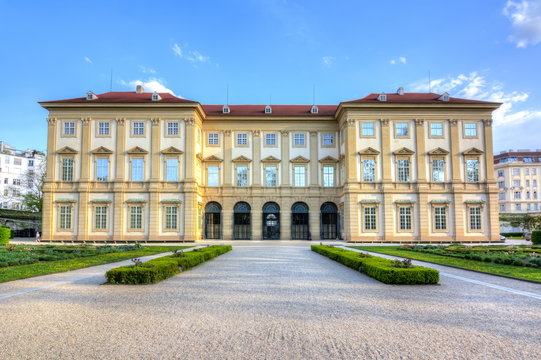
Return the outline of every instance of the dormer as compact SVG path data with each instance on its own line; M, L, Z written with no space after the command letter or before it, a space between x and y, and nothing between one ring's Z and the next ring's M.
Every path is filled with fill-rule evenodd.
M387 101L387 95L383 92L378 95L377 100L383 102Z
M272 113L272 109L270 105L267 105L265 108L265 114L270 114Z
M152 95L152 101L160 101L162 99L160 95L156 92L155 91Z
M93 91L88 91L86 94L86 100L89 101L98 99L97 95L92 92Z
M403 87L399 87L397 91L397 94L401 96L404 95L404 89Z
M318 107L315 105L314 104L311 108L310 113L313 114L318 114Z
M445 93L441 95L438 99L438 100L443 101L444 101L448 102L450 99L449 95L446 91Z
M222 109L222 113L225 114L229 114L230 112L230 107L228 105L224 105Z

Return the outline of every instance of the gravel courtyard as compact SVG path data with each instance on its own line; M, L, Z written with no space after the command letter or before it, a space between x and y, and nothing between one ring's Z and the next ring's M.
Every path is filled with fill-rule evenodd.
M541 354L541 285L442 267L441 286L388 286L310 251L308 243L247 243L234 244L233 251L159 284L146 286L119 286L103 285L106 266L0 284L0 358L5 359L404 359L533 359ZM489 287L485 282L500 288Z

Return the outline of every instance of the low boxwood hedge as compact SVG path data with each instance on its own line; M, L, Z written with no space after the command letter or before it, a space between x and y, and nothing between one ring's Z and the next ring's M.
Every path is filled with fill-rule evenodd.
M437 284L439 281L439 272L434 269L418 266L414 266L410 268L401 268L392 266L395 262L391 260L343 249L330 246L316 245L311 246L312 251L316 252L353 269L361 272L377 280L387 284Z
M7 227L0 226L0 244L8 244L10 239L11 229Z
M532 243L537 245L540 244L541 244L541 230L536 230L532 232L532 236L531 239Z
M109 270L106 274L108 284L128 284L132 285L143 284L151 284L159 282L198 265L213 258L232 250L232 246L228 245L221 246L217 245L213 245L187 252L179 252L169 256L160 257L138 265L134 265L124 266Z

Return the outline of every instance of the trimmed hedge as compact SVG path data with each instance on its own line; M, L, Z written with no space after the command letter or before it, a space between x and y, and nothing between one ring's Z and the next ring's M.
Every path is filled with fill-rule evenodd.
M213 258L232 250L232 246L228 245L218 246L220 245L213 245L187 252L175 254L154 259L140 265L136 265L124 266L109 270L106 274L108 284L128 284L132 285L143 284L151 284L159 282L198 265Z
M541 244L541 230L537 230L532 232L531 240L533 244Z
M507 232L505 233L503 232L499 234L506 237L523 237L525 233L523 232Z
M0 244L8 244L10 239L11 231L11 229L7 227L0 226Z
M439 272L434 269L418 266L414 266L410 268L403 268L393 267L394 261L387 259L330 246L312 245L311 247L312 251L316 252L353 269L361 272L377 280L387 284L437 284L439 281Z

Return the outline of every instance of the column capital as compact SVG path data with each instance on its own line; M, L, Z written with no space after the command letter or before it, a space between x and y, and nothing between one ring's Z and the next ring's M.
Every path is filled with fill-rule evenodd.
M85 117L81 118L81 119L83 126L88 126L91 120L91 118L89 117Z
M57 119L54 117L49 117L46 119L48 123L48 125L52 125L52 126L56 125Z
M317 131L310 131L310 136L312 137L316 137L317 135Z
M195 118L185 118L184 120L187 126L194 126L195 124Z
M260 130L253 130L253 136L258 137L260 136L261 132Z
M118 126L124 126L125 124L126 119L124 118L117 118L115 119L116 121Z
M155 126L161 125L160 124L160 120L162 119L158 118L152 118L151 121L152 121L152 125Z
M287 130L280 130L280 132L283 137L287 137L289 135L289 131Z
M486 127L490 127L492 126L493 120L491 119L482 119L483 122Z
M452 126L457 126L458 124L458 119L451 119L449 120L451 125Z
M423 126L424 124L424 119L417 119L413 120L415 121L416 126Z
M383 119L380 119L381 125L387 127L389 126L390 119L386 118L386 119L381 118Z
M348 127L354 127L356 122L356 120L354 119L347 119L347 123Z

